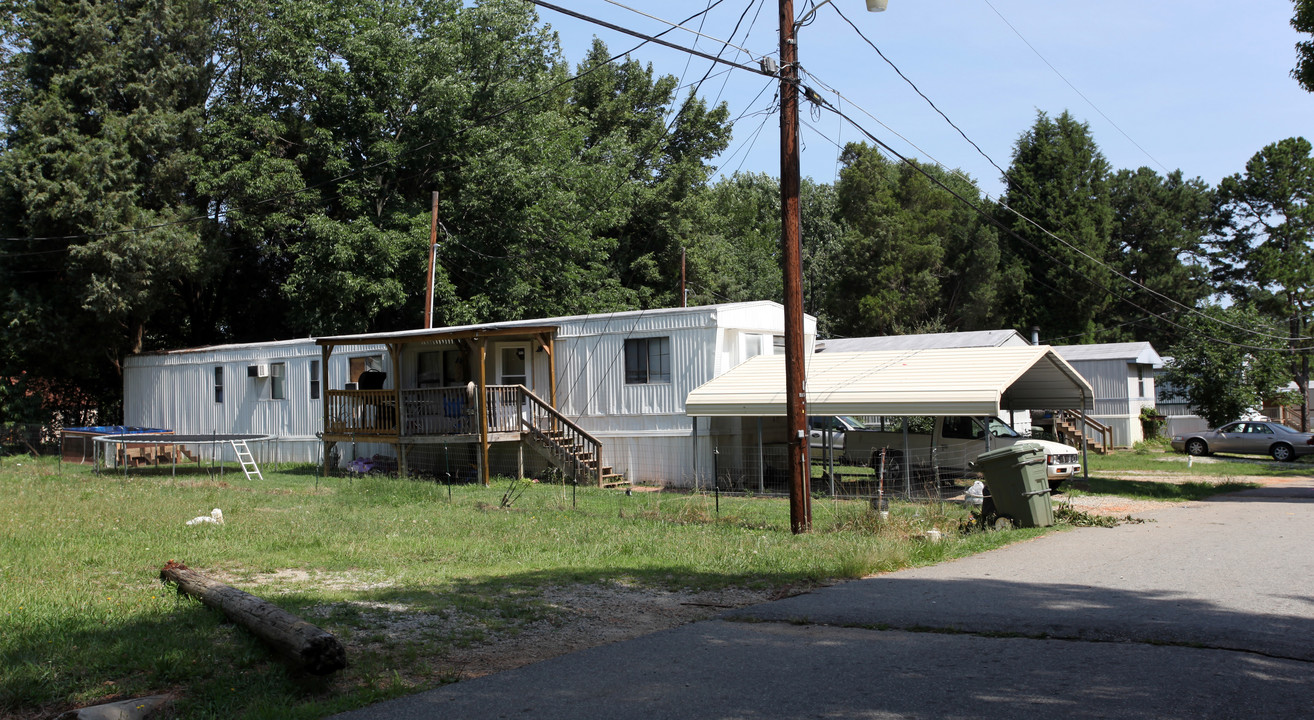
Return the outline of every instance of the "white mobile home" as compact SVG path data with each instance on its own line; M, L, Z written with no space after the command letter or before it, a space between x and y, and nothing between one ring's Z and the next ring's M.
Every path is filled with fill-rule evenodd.
M405 470L453 475L530 472L550 466L591 483L636 482L691 486L699 469L711 467L711 457L697 458L691 436L696 425L683 411L687 392L754 355L775 353L783 344L784 309L774 302L751 302L689 308L649 310L345 336L140 355L131 359L125 381L126 421L197 433L269 433L309 446L322 441L325 461L387 455ZM247 378L247 366L269 365L269 379ZM275 398L275 363L281 363L283 396ZM807 348L815 337L815 320L806 318ZM304 460L321 457L316 447Z
M1090 383L1094 392L1094 409L1089 416L1111 428L1113 447L1128 447L1144 438L1139 414L1144 407L1154 408L1156 404L1155 381L1155 370L1163 367L1163 360L1149 342L1118 343L1059 346L1053 348Z
M168 429L179 435L261 434L278 439L281 459L315 463L320 457L321 408L327 374L329 386L339 387L354 380L383 353L382 345L366 346L351 355L337 356L325 367L322 353L313 338L232 345L143 353L126 358L124 370L124 417L127 424Z

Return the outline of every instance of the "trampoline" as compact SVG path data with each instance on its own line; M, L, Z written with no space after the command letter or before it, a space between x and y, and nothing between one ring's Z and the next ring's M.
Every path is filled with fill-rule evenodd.
M119 469L126 473L130 467L152 467L171 466L175 474L179 462L201 464L206 460L203 449L207 448L211 467L217 464L221 475L224 469L223 447L231 446L236 460L248 477L260 474L254 453L250 452L249 443L261 443L261 463L269 460L269 441L276 438L266 434L223 434L191 435L167 433L128 433L95 437L95 471Z

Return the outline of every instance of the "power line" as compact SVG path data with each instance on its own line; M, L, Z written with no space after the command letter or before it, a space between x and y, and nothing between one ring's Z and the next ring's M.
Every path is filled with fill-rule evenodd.
M1302 341L1312 339L1307 337L1292 337L1275 335L1235 325L1224 320L1212 317L1136 281L1102 260L1091 255L1084 250L1042 226L1037 222L999 199L994 199L997 205L1092 263L1131 284L1135 288L1151 295L1171 306L1175 306L1186 312L1194 314L1211 322L1236 330L1257 336L1286 341ZM845 119L866 135L904 162L908 160L824 100L817 96L823 106ZM853 106L889 130L885 124L841 93L822 83L824 87L847 101ZM971 180L956 170L949 168L928 154L932 161L947 172L975 185ZM917 146L896 132L895 134L916 148ZM1011 236L1021 239L1013 230L1007 229ZM991 199L989 194L982 193L987 199ZM1058 259L1047 253L1052 259ZM816 77L808 73L808 77ZM998 222L993 217L992 222ZM1041 249L1031 245L1035 249Z
M1124 131L1092 101L1074 85L1045 58L1017 29L989 0L983 0L986 4L1040 60L1112 126L1148 158L1157 165L1166 173L1170 172L1167 168Z
M1000 230L1081 277L1095 287L1131 306L1176 328L1187 331L1191 329L1136 303L1105 285L1087 276L1082 276L1074 267L1005 226L997 219L929 173L913 160L904 156L837 109L827 103L827 108L847 121L879 146L947 192ZM1285 341L1302 340L1309 338L1292 338L1267 334L1221 321L1195 309L1172 301L1186 310L1219 324L1257 336ZM1276 348L1233 343L1222 338L1208 337L1212 341L1244 349L1286 352L1296 352L1291 348ZM1067 243L1048 231L1036 225L1043 233ZM1020 217L1026 217L1014 211ZM1083 253L1083 257L1091 258Z

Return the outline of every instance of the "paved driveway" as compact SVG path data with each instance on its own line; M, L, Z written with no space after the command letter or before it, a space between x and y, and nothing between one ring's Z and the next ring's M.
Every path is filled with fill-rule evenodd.
M1314 649L1314 487L1287 484L1148 514L1149 524L1072 530L940 565L850 582L785 600L737 610L713 620L566 656L337 716L351 720L421 718L971 718L979 717L1200 718L1314 717Z

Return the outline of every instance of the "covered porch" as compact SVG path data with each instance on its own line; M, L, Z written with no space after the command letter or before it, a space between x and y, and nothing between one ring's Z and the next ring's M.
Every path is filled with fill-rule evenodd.
M408 455L414 446L474 444L478 479L485 484L490 480L489 454L492 443L514 442L537 451L550 463L577 480L604 483L609 470L600 464L602 445L557 410L555 326L487 325L319 338L316 342L322 349L321 380L324 390L322 435L326 472L333 447L342 442L380 443L395 446L399 471L404 475L411 471ZM350 374L340 387L331 387L328 370L333 352L349 353L364 346L385 346L387 354L350 357Z

